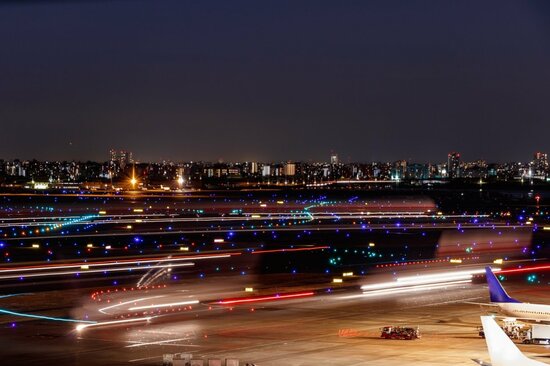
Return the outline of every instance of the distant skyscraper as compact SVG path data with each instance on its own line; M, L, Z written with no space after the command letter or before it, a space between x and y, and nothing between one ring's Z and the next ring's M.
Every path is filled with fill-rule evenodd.
M258 163L256 162L251 162L250 165L250 174L254 174L253 175L258 173Z
M296 165L293 163L292 163L289 162L284 165L284 175L287 176L294 176L296 172Z
M123 169L125 166L130 164L134 162L133 160L133 156L132 152L121 150L122 151L117 151L111 148L110 153L110 159L111 163L116 163L119 167Z
M534 158L531 163L532 167L532 175L536 177L545 178L548 172L549 165L548 162L547 153L537 152L534 154Z
M396 162L395 162L392 170L391 177L392 180L401 180L405 178L406 177L407 169L407 164L406 160L401 160Z
M330 163L334 165L337 165L339 163L339 159L337 154L332 154L330 157Z
M456 152L452 152L448 154L447 171L448 176L450 179L459 178L460 176L460 154Z

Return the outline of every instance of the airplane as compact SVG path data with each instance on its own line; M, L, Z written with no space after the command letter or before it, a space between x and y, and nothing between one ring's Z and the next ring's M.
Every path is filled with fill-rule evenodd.
M524 355L498 325L491 316L480 316L485 335L486 343L491 361L491 365L479 360L472 360L480 365L487 366L548 366L548 364L528 358Z
M550 305L523 303L509 296L493 272L490 267L486 267L486 277L489 288L491 306L496 306L505 315L525 322L550 324Z

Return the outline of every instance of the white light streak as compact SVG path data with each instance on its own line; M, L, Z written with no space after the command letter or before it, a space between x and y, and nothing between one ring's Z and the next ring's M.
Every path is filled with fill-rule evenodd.
M144 322L148 322L153 318L151 317L142 317L144 318L139 318L127 319L111 321L101 322L90 324L81 324L77 325L75 329L79 332L80 332L87 328L96 327L125 324L131 323Z
M350 299L366 297L372 297L382 295L388 295L402 293L433 290L461 284L469 283L472 281L469 279L467 280L452 281L443 283L433 284L415 285L411 286L395 288L388 288L369 291L364 292L363 294L340 297L340 299Z
M158 308L168 307L177 306L191 305L198 304L200 300L190 300L192 301L187 301L170 303L147 305L134 307L127 309L130 311L140 310Z
M377 290L398 288L400 287L441 283L453 281L459 281L464 280L471 281L472 276L476 274L481 274L485 272L484 268L475 270L459 271L434 274L411 276L399 278L395 281L361 286L362 291L372 291Z
M99 309L99 312L105 314L110 314L106 312L106 311L114 308L129 304L143 301L152 299L157 298L165 297L167 295L161 295L157 296L154 296L136 299L109 306Z
M104 272L126 271L141 270L147 270L155 268L179 267L186 266L194 266L194 263L178 263L180 264L161 265L145 266L123 267L96 269L95 270L89 269L77 271L46 272L44 273L17 274L1 276L0 275L0 279L5 279L24 278L35 277L54 276L59 275L82 274Z

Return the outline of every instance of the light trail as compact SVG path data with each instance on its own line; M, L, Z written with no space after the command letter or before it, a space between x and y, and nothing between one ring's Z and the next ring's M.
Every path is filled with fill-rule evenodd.
M217 234L235 232L261 232L265 231L282 232L292 232L308 230L323 231L347 230L350 231L363 231L367 230L372 231L416 231L420 230L424 231L448 229L457 230L457 224L437 223L425 223L421 225L405 225L397 226L390 224L366 224L364 225L343 223L339 225L305 225L281 226L277 227L265 226L244 229L240 228L227 228L223 227L212 229L192 229L148 231L119 232L105 233L72 234L39 236L5 237L0 240L5 242L12 241L24 241L42 239L93 238L108 237L131 236L137 235L144 236L148 236L159 235L157 236L184 234ZM490 229L494 230L498 229L503 230L525 230L532 231L533 227L520 225L510 225L503 223L494 224L490 223L481 224L461 223L461 229L486 230Z
M542 265L540 266L526 267L511 269L504 269L500 270L496 269L493 269L493 272L497 272L497 270L499 274L520 273L524 272L537 271L550 270L550 265Z
M281 300L286 299L313 296L315 292L303 292L301 293L285 294L281 295L279 294L268 296L248 298L243 298L228 300L220 300L215 304L228 305L233 305L237 304L258 302L269 301Z
M381 295L398 294L410 292L425 291L444 288L451 286L462 284L471 283L471 279L466 280L451 281L442 283L407 286L400 287L396 288L387 288L369 291L363 292L363 294L340 297L339 299L353 299L358 298L379 296Z
M198 304L200 300L191 300L189 301L177 302L171 303L157 304L140 306L129 308L128 311L142 310L149 309L153 309L167 307L178 306L191 305Z
M0 279L10 279L36 277L56 276L60 275L83 274L90 273L109 272L143 270L147 270L156 268L177 267L190 266L194 266L194 263L175 263L177 264L161 265L149 265L145 266L123 267L108 268L98 269L86 269L78 271L68 271L54 272L36 273L20 274L4 275L0 275Z
M169 258L163 257L154 258L150 257L139 259L124 259L109 261L72 263L60 265L61 264L53 264L38 266L39 265L10 268L0 268L0 274L5 273L50 270L59 269L80 268L88 266L89 268L101 266L112 266L132 264L152 263L175 262L193 260L211 259L220 258L226 258L237 255L241 255L241 253L232 253L228 254L214 254L179 256L174 256ZM81 272L90 271L85 269L84 268Z
M25 293L22 293L18 294L12 294L2 295L1 294L0 299L5 298L13 297L15 296L28 295Z
M21 317L44 320L64 322L83 323L89 324L91 325L97 323L94 321L79 320L75 319L63 318L54 317L39 315L24 313L11 311L6 309L0 309L0 313L10 315Z
M184 337L186 338L181 338L165 340L150 342L137 342L128 341L137 344L128 345L124 347L128 348L131 348L144 346L155 345L160 345L173 342L182 341L192 339L191 337ZM176 346L180 346L178 345L173 345ZM187 346L189 345L184 345Z
M456 281L466 281L471 282L472 276L478 274L484 273L485 269L475 269L477 270L459 271L437 274L422 275L405 277L399 278L394 281L361 286L361 290L366 291L374 291L400 288L409 286L428 285Z
M141 298L137 299L119 303L114 305L109 306L99 309L99 312L103 314L109 315L110 314L105 311L111 309L125 305L126 305L143 301L158 298L164 297L167 295L158 295L160 296L156 296Z
M75 329L79 332L83 331L85 329L93 327L95 328L98 327L126 324L142 322L148 322L153 318L151 317L145 317L141 318L136 318L120 320L101 322L95 322L91 324L81 324L77 325Z
M327 246L316 246L318 247L302 248L293 248L283 249L263 250L256 250L250 253L253 254L263 254L267 253L288 252L306 251L315 250L328 249L331 247Z

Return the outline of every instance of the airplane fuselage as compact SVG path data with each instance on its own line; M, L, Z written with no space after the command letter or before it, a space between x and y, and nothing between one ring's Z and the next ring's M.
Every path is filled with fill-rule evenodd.
M521 303L497 303L498 306L501 312L507 316L532 322L539 322L550 323L550 305L539 304Z

